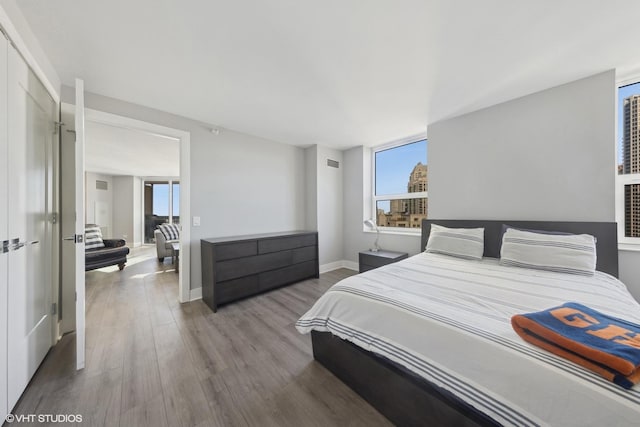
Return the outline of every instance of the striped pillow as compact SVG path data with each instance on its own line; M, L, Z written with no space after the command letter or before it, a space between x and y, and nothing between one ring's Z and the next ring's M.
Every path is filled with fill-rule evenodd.
M474 259L478 260L482 258L484 251L484 228L449 228L435 224L431 224L431 229L425 252L433 253L437 253L469 259Z
M596 256L595 237L586 234L574 235L553 235L519 230L510 227L503 235L500 263L504 265L583 275L593 275L596 267Z
M85 250L90 249L97 249L105 247L102 236L100 227L94 226L96 227L89 227L85 228Z
M158 228L162 233L167 241L174 240L178 240L180 237L180 230L178 225L176 224L162 224L158 226Z

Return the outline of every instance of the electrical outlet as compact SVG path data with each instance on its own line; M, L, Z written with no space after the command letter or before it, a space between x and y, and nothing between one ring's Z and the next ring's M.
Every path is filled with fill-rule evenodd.
M201 218L198 216L194 216L193 219L193 226L196 227L201 225Z
M122 237L123 239L127 239L128 237L128 235L127 234L123 234Z

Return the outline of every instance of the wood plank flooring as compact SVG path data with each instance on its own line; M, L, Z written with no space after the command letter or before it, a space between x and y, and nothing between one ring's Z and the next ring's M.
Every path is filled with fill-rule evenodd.
M70 333L53 347L15 408L13 414L81 414L85 426L385 426L390 423L356 394L312 359L310 336L297 333L293 324L331 285L355 272L343 269L323 274L319 277L219 308L215 315L201 300L180 305L177 301L177 275L169 260L160 265L155 257L155 248L134 251L124 272L108 268L87 273L87 344L86 369L75 371L75 337Z

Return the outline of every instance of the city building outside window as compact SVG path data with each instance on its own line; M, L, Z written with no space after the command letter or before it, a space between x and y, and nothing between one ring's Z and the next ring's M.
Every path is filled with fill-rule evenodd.
M426 219L428 214L427 139L414 138L407 141L403 141L377 148L373 153L373 203L371 216L375 220L378 227L406 231L420 232L422 219Z
M619 243L623 245L640 245L640 81L636 80L635 82L621 85L618 90L618 121L617 125L618 145L618 154L616 188L616 208L619 233Z

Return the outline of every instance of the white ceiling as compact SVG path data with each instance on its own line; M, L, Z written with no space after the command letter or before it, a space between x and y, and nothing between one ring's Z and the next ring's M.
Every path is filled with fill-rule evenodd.
M138 130L119 127L94 121L87 120L85 124L85 169L90 172L94 172L109 175L130 175L144 177L176 177L180 175L179 166L179 141L173 138L161 136Z
M374 145L425 131L427 124L613 68L625 73L640 68L638 45L640 0L543 0L531 1L487 0L322 0L224 0L109 0L20 0L18 4L64 83L72 86L74 77L84 78L86 90L274 140L297 145L319 144L339 148L361 145Z

